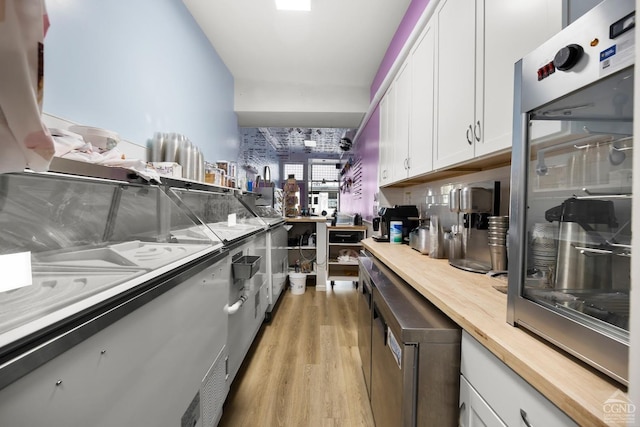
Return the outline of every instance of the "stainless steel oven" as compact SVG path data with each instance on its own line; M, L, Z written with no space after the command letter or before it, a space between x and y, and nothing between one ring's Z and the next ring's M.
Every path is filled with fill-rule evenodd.
M509 259L508 322L527 329L574 355L623 384L628 384L629 317L633 135L633 90L635 55L635 0L605 0L517 63L515 72L514 133L511 185L511 217L509 235Z

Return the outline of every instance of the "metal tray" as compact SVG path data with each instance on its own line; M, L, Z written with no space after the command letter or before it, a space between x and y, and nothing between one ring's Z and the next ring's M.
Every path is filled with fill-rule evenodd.
M242 256L232 261L234 279L249 279L253 277L259 269L261 261L262 256L253 256L245 255L247 256Z

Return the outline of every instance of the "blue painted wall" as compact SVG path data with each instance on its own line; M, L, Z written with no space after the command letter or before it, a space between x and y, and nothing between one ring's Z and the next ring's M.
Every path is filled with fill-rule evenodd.
M44 112L81 124L105 128L117 132L124 139L142 145L157 131L183 133L201 148L207 161L236 160L239 148L239 135L234 107L233 77L198 26L181 0L48 0L47 5L51 26L45 40L45 77Z

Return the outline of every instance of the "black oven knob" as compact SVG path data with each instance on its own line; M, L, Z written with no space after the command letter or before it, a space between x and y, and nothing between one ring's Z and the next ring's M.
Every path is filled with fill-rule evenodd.
M583 48L579 45L575 44L570 44L557 52L554 58L553 63L557 70L566 71L572 68L579 60L582 56L584 52Z

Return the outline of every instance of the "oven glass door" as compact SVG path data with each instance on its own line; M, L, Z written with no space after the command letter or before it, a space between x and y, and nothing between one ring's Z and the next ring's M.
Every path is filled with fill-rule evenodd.
M631 246L632 159L633 155L633 67L629 67L598 82L528 113L528 176L526 192L526 232L524 281L520 296L612 336L628 337Z

